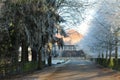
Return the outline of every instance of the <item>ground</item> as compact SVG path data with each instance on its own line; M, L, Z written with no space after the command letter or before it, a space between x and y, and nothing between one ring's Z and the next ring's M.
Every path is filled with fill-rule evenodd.
M72 60L69 60L65 63L60 64L47 68L44 69L40 71L34 72L32 74L26 75L20 77L20 76L10 80L120 80L120 73L116 71L110 69L104 68L88 60L74 59L70 59Z

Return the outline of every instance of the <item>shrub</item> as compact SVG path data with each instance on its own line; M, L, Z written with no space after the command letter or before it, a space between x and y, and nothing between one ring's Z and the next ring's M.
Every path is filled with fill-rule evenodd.
M112 58L111 57L108 61L109 64L108 65L109 68L113 68L114 66L114 59Z
M23 72L27 72L32 71L37 69L37 62L31 61L33 62L28 62L23 64L22 70Z

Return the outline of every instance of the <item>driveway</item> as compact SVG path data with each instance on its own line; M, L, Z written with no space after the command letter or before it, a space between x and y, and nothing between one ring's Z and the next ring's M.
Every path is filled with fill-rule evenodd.
M10 79L13 80L120 80L120 73L112 70L111 69L103 68L98 65L95 64L88 60L74 59L72 59L65 63L54 66L47 68L43 69L43 70L32 73L28 75L23 76L15 78L16 79Z

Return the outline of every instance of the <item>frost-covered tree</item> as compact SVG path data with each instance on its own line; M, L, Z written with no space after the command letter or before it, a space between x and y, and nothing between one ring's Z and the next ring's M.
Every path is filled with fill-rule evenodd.
M119 32L119 14L118 16L119 12L120 7L119 9L119 7L118 0L114 0L110 1L106 0L101 1L101 4L99 4L99 7L96 12L97 13L93 16L93 20L91 21L91 25L89 26L92 26L87 35L87 37L86 35L83 42L85 42L85 45L91 49L89 50L96 51L98 54L100 50L101 54L103 52L109 53L110 57L111 55L111 54L115 49L116 47L116 52L114 53L117 53L117 49L116 44L118 44L119 38L118 40L119 36L118 38ZM114 6L114 10L113 8Z

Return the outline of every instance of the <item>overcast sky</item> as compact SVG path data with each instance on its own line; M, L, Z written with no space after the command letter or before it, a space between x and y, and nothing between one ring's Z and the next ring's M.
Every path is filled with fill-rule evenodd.
M80 21L76 22L78 23L74 25L75 24L72 24L73 19L72 17L69 23L69 21L62 25L65 26L66 31L67 30L72 29L74 29L85 36L85 39L81 41L83 42L78 44L78 45L80 48L84 48L87 52L90 52L91 49L89 48L88 43L89 45L91 44L92 46L92 42L95 42L95 40L93 36L91 38L91 33L94 33L91 31L96 31L94 30L99 29L99 25L100 26L98 22L98 21L104 24L106 24L105 21L105 20L109 20L111 19L112 21L112 18L108 16L115 14L114 13L120 12L120 7L118 7L118 9L111 4L118 5L120 6L120 0L77 0L79 1L88 2L89 5L86 5L85 3L84 11L83 13L79 13L81 14L83 19L81 21L81 16L76 15L76 14L74 15L78 17L76 18L80 18ZM95 55L92 51L91 54ZM114 2L119 1L116 3ZM67 13L66 15L68 15ZM99 34L98 32L97 34ZM70 16L69 17L70 19Z
M77 0L81 3L83 3L83 7L79 7L81 8L77 7L82 10L84 10L79 13L74 12L70 11L70 13L65 13L67 12L64 13L64 10L63 12L64 14L61 14L61 15L66 21L67 22L60 24L66 29L64 30L74 29L81 33L81 34L85 35L89 29L90 27L91 22L94 17L94 16L96 13L96 12L100 5L102 1L102 0L101 1L95 0ZM74 24L75 19L76 21ZM79 19L79 20L76 19L80 18ZM66 16L68 17L65 17Z
M85 9L85 14L82 15L85 15L85 19L81 22L83 23L81 23L74 29L76 30L81 33L81 34L86 35L89 30L89 29L91 26L93 20L96 15L97 12L102 2L102 0L101 1L95 0L88 0L89 4L93 4L92 3L94 4L89 6L91 7L87 7L86 11ZM97 1L97 2L96 3L96 1Z
M120 12L120 1L118 0L101 0L99 1L98 1L94 8L91 8L87 11L88 15L86 15L87 17L83 23L78 26L80 28L76 28L76 30L85 35L85 39L81 40L83 41L79 43L79 47L85 50L89 53L94 56L97 55L98 51L97 52L97 53L92 50L91 50L89 46L93 44L91 43L97 42L94 36L92 36L94 33L94 35L98 35L100 34L99 32L97 33L96 34L93 32L97 31L95 32L99 31L100 28L98 27L103 26L99 24L102 23L104 25L110 24L114 22L114 21L115 20L117 19L113 17L115 16L114 15ZM120 16L119 19L117 20L120 20ZM115 25L117 25L116 23ZM119 2L116 2L117 1ZM114 18L114 20L113 19Z

